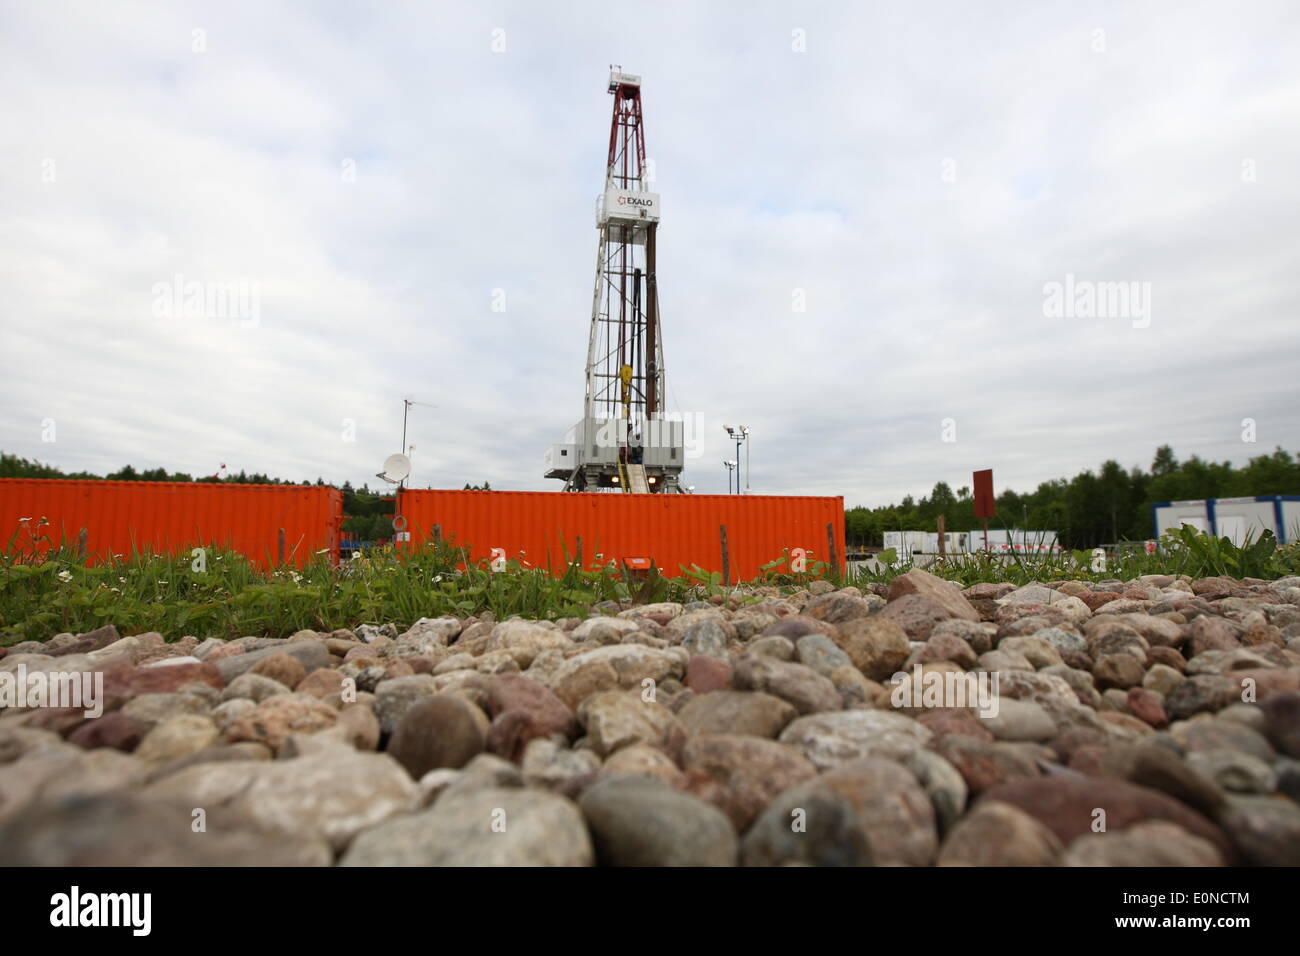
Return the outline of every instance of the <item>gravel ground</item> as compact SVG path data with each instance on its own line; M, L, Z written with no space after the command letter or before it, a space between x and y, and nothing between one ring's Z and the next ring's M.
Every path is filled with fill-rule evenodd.
M121 637L113 627L0 649L0 688L22 675L102 674L104 714L46 707L0 711L0 865L902 865L1227 866L1300 864L1300 576L1271 582L1148 576L1129 582L953 585L915 569L873 592L818 583L793 593L761 589L744 604L723 600L617 608L586 620L422 619L402 633L392 625L229 641L149 634ZM965 685L991 693L978 699L952 696Z

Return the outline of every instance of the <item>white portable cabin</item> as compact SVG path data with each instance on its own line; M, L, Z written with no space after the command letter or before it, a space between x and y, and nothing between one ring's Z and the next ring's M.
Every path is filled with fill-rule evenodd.
M1023 553L1034 554L1047 554L1061 551L1057 532L1049 530L1039 531L1026 531L1014 531L1015 543Z
M920 531L886 531L883 535L883 547L887 549L892 548L896 551L897 557L900 562L912 561L913 556L926 553L928 542L928 536L926 532Z
M1061 548L1056 531L1047 530L1042 531L1015 529L989 529L988 534L988 552L998 554L1047 554L1059 552ZM984 550L984 533L982 529L975 529L967 534L969 553L976 553Z
M997 553L1010 550L1011 533L1003 529L990 529L987 533L988 551ZM968 537L972 553L984 551L984 542L985 538L983 529L977 529L970 532Z
M1280 522L1278 530L1279 541L1285 544L1294 543L1300 540L1300 496L1288 495L1290 496L1277 496L1280 500Z
M969 533L965 532L945 532L943 536L944 552L949 555L969 553L970 549ZM939 554L940 535L936 532L927 532L926 537L926 546L928 553Z
M1186 524L1217 537L1226 537L1234 544L1240 546L1247 540L1255 541L1266 531L1272 532L1278 542L1283 544L1300 540L1300 495L1262 495L1261 496L1158 503L1152 506L1153 529L1157 539L1166 531Z
M1191 500L1159 503L1152 506L1152 516L1154 536L1158 539L1168 530L1175 530L1186 524L1201 532L1211 533L1209 500Z

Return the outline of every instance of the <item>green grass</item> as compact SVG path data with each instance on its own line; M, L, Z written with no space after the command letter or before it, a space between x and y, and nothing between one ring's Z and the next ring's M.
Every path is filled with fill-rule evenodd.
M1075 580L1089 582L1118 579L1126 581L1144 575L1186 575L1191 578L1218 577L1274 579L1300 573L1300 545L1279 546L1269 531L1238 546L1225 537L1218 539L1185 526L1165 534L1156 553L1148 554L1140 543L1125 543L1116 554L1106 554L1104 568L1093 569L1094 560L1092 551L1063 551L1055 553L994 555L984 554L951 556L926 567L928 571L967 587L977 583L1008 582L1021 585L1033 582ZM881 553L879 571L861 570L854 583L887 582L910 569L911 565L892 566L896 556L892 550Z
M515 614L538 619L585 616L604 602L688 601L732 592L718 573L685 566L681 577L667 579L654 572L638 581L612 564L569 562L561 569L527 567L512 559L503 571L493 572L483 563L466 562L466 551L444 542L405 552L379 548L335 569L324 555L316 555L302 568L258 571L240 554L214 546L206 547L206 566L198 568L186 549L183 557L138 552L89 567L68 542L45 542L47 549L40 557L12 548L0 554L0 646L50 637L61 632L81 633L111 622L124 634L156 630L170 640L189 634L201 637L286 636L300 629L324 630L391 621L401 629L419 618L492 612L499 620ZM1273 578L1300 572L1300 548L1278 548L1270 537L1240 547L1186 530L1167 539L1158 555L1129 551L1109 559L1105 571L1092 571L1090 552L1015 557L1009 562L989 556L951 558L927 569L966 586L980 582L1127 579L1149 573ZM888 567L841 577L825 564L812 562L805 573L789 574L786 555L767 564L754 582L790 591L819 578L864 587L889 580L908 569Z

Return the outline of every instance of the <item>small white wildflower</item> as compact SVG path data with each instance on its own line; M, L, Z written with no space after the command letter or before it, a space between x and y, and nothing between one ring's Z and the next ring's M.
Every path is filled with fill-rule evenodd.
M58 573L57 577L65 583L71 581L72 576L71 572L67 570L63 570Z

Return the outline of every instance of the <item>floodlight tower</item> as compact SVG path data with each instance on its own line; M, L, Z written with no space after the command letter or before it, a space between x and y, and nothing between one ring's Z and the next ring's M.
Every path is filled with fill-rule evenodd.
M736 445L736 459L739 463L742 443L746 443L750 433L749 427L744 425L732 426L724 424L724 428ZM749 459L747 454L746 459L745 494L749 494L749 476L748 469ZM736 493L740 494L740 476L737 472Z
M656 270L656 244L661 197L649 189L640 77L613 69L607 89L614 98L603 193L597 203L598 250L586 366L584 414L567 443L549 447L546 476L565 480L565 490L616 490L647 493L679 491L678 479L684 463L683 422L664 420L665 377Z

